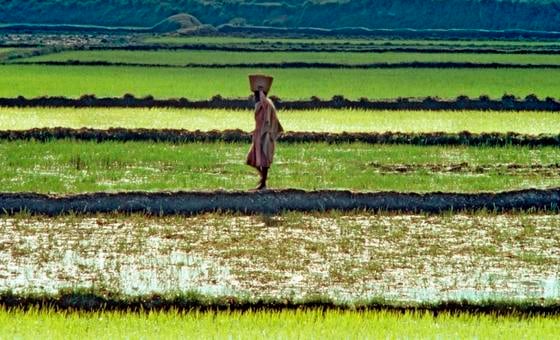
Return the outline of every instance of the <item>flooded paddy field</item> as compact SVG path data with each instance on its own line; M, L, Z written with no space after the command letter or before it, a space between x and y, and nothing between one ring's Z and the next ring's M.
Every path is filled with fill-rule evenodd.
M193 217L159 217L111 215L46 217L22 215L0 218L0 291L12 291L16 293L54 293L64 288L95 288L128 295L163 294L171 292L194 291L210 295L266 297L301 297L317 295L348 301L378 297L396 301L421 301L501 299L560 299L560 216L547 214L491 214L399 215L331 212L320 214L287 213L279 216L250 216L210 214Z

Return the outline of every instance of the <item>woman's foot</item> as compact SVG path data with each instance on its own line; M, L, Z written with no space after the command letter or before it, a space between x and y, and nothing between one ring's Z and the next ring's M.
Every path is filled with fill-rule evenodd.
M256 188L250 191L255 191L266 190L266 183L268 175L268 169L267 167L263 167L258 169L260 176L261 177L258 183Z

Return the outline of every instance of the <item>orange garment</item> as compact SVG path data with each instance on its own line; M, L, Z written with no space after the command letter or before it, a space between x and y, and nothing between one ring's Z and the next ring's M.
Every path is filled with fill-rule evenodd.
M247 164L256 168L265 167L270 167L273 161L275 146L275 142L283 129L277 117L277 113L273 103L270 99L263 96L263 99L256 104L255 109L255 129L252 133L252 143L251 148L247 156Z

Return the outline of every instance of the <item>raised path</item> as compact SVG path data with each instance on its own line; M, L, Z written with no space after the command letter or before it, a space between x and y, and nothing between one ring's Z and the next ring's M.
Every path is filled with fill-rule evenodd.
M466 96L459 96L455 99L450 100L433 97L384 99L376 100L365 98L354 100L345 98L338 94L329 99L324 99L313 97L309 99L287 100L271 96L277 108L293 110L330 109L397 110L480 110L503 111L549 111L560 112L560 100L549 97L540 100L536 95L529 94L523 99L517 98L512 95L505 95L500 99L492 99L487 96L483 95L478 98L470 98ZM186 98L159 99L149 96L138 98L131 94L127 94L122 97L114 97L98 98L94 95L84 95L79 98L55 97L49 97L27 98L20 96L13 98L0 98L0 107L94 107L111 108L115 107L142 108L170 108L211 109L254 109L254 101L250 98L225 98L217 95L208 100L190 100Z
M437 132L415 133L393 132L344 132L340 133L318 132L288 132L282 134L278 141L282 143L328 143L332 144L341 143L390 144L397 144L425 146L429 145L470 146L530 146L534 147L547 146L560 146L560 134L550 134L530 135L511 132L505 133L471 133L467 131L455 133ZM109 141L122 142L141 141L175 143L225 142L230 143L251 143L251 133L236 129L232 130L192 131L180 129L137 129L117 128L103 129L83 128L77 129L56 127L58 128L36 128L25 130L0 130L0 140L14 141L31 140L47 142L53 140L69 139L81 141L89 141L104 142Z
M358 192L329 190L321 191L306 191L290 189L255 192L229 191L157 192L94 193L60 196L56 196L32 193L0 193L0 213L7 214L26 212L34 214L55 215L67 213L85 214L96 213L139 213L163 215L191 215L212 212L230 212L246 214L274 214L286 211L315 212L331 210L350 211L355 210L397 212L436 213L447 211L472 211L484 209L499 212L536 210L557 211L560 204L560 187L546 190L533 189L495 193L447 193L437 192L424 194L392 192Z

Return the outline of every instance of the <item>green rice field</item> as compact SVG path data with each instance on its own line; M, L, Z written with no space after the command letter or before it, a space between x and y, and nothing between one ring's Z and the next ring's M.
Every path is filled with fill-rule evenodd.
M487 54L465 53L402 53L396 52L374 53L341 52L337 53L325 52L255 52L176 50L143 51L142 53L135 51L116 50L110 51L69 51L16 60L20 62L36 62L53 61L62 62L75 60L85 62L92 62L99 61L115 63L182 65L193 63L206 65L219 64L283 63L296 62L316 63L357 64L380 63L425 62L458 62L481 63L526 64L536 65L541 64L560 64L560 57L556 55L534 54Z
M279 312L253 311L245 313L195 313L165 312L136 314L132 313L103 312L97 313L57 313L53 311L17 311L0 311L0 332L7 338L27 339L46 338L64 338L70 334L74 337L84 339L147 338L166 338L206 339L229 338L241 339L250 338L272 338L276 339L305 338L337 339L344 338L422 338L426 337L457 338L483 338L504 339L532 337L540 339L555 339L558 335L558 318L535 317L525 318L463 315L455 316L443 314L436 317L428 314L410 313L401 315L384 312L331 312L309 311Z
M559 316L517 315L506 316L460 313L364 311L354 308L365 300L392 306L466 301L494 306L516 303L531 307L559 305L560 293L560 215L555 211L449 211L437 214L416 214L362 211L285 212L274 215L215 212L189 216L74 212L56 216L35 215L31 210L7 215L7 207L0 219L0 299L39 296L56 299L65 291L94 292L113 298L143 299L156 294L155 302L191 294L205 298L207 302L261 299L268 301L319 301L346 304L351 310L300 309L205 312L194 310L81 312L44 304L11 309L0 306L0 338L123 338L270 339L471 338L481 339L560 338ZM18 50L0 49L0 97L121 97L127 93L137 97L207 99L217 96L251 100L247 75L262 72L275 77L271 94L285 100L342 97L353 99L439 98L453 99L459 96L501 98L505 93L522 99L534 93L539 99L560 97L560 68L396 68L392 69L318 68L211 68L216 64L305 62L349 64L419 62L452 62L560 65L560 58L555 54L475 53L480 47L504 51L560 49L560 41L269 38L141 36L96 37L67 34L56 48L62 52L7 60ZM348 190L359 192L471 193L560 188L560 147L425 146L352 143L277 143L267 189ZM206 191L210 197L216 190L247 191L257 186L258 172L244 163L251 144L247 142L128 142L55 139L51 140L0 140L0 192L5 193L47 193L57 195L85 193ZM508 133L559 135L559 112L366 110L317 109L300 111L278 110L284 130L301 132ZM206 131L236 129L254 130L254 110L150 108L28 108L0 107L0 131L55 127L178 129ZM161 44L163 48L150 51L88 50L88 43L127 48L121 44ZM362 49L383 48L438 48L446 53L358 52ZM38 65L25 63L77 61L146 64L117 66ZM206 44L221 47L256 49L252 52L173 49L182 44ZM292 49L335 49L343 52L288 52ZM54 32L30 40L57 43ZM453 49L472 49L473 53L453 53ZM261 47L279 52L257 52Z
M320 69L266 69L266 72L275 76L275 84L271 94L286 99L308 98L315 95L326 99L338 94L355 99L362 97L375 98L418 97L435 96L446 98L454 98L460 95L475 97L482 95L498 98L507 93L522 97L532 93L542 98L549 96L557 97L560 86L560 69L372 69L364 70ZM14 65L2 65L0 69L0 97L11 97L65 96L77 98L84 94L94 94L98 96L120 96L129 93L139 96L152 95L157 98L186 97L192 99L207 99L218 94L224 97L247 97L250 93L247 81L247 74L264 71L257 69L221 69L191 68L187 69L124 67Z
M145 38L142 42L153 44L166 44L171 45L194 44L212 44L221 45L244 44L296 44L331 45L335 44L348 45L382 45L389 46L393 45L400 46L421 46L440 45L452 47L474 46L479 47L510 46L519 48L525 46L537 47L538 46L550 46L555 47L560 46L560 41L526 41L522 40L518 41L514 40L435 40L395 39L346 38L342 39L338 38L265 38L255 37L251 38L245 37L224 37L202 36L157 36Z
M514 132L526 134L556 134L560 132L560 115L555 112L503 112L481 111L380 111L322 109L301 111L279 110L279 118L286 131L341 132L384 132L388 131L411 132L454 132L469 131L474 133L489 132ZM44 127L61 127L78 128L85 127L103 129L114 127L131 128L180 129L208 131L213 130L238 129L250 132L254 127L253 112L246 110L153 108L155 109L131 108L0 108L0 130L21 130Z
M357 143L330 145L322 143L279 145L269 183L271 188L385 190L424 192L433 191L454 191L463 192L496 191L526 188L546 188L560 185L560 172L558 168L559 148L492 147L374 146ZM206 190L217 189L244 190L253 188L257 180L256 171L243 164L250 145L242 143L201 143L175 144L140 142L98 142L61 141L46 142L0 142L0 180L3 184L2 191L26 191L68 193L100 191L139 190Z

